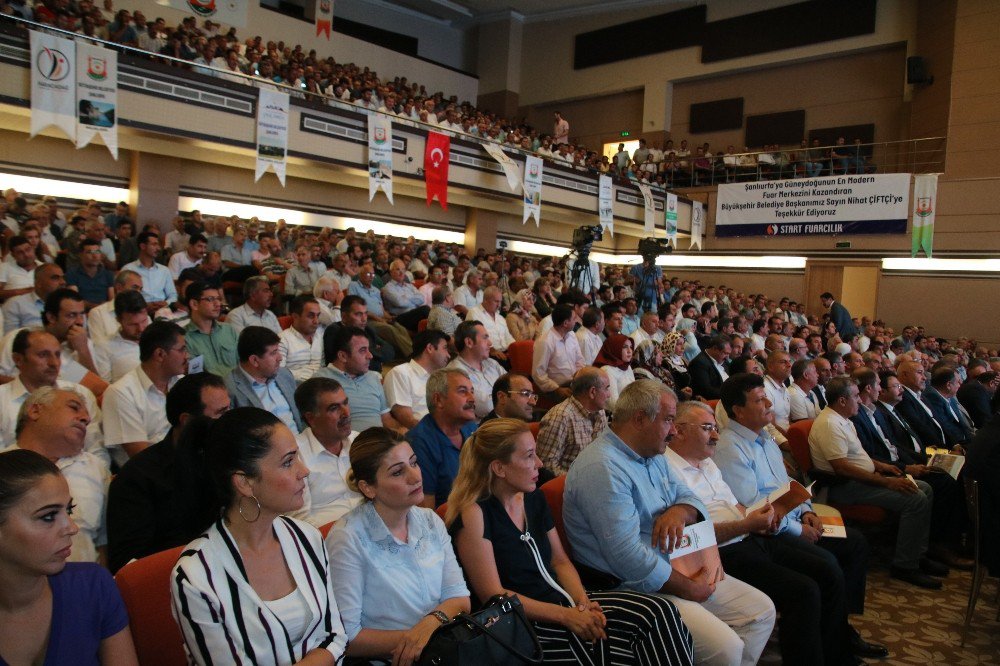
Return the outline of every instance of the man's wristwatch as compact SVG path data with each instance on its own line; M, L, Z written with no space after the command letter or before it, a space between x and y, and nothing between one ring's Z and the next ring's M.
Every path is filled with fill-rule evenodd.
M443 612L439 610L435 610L430 612L425 616L433 617L437 619L442 625L450 622L450 618Z

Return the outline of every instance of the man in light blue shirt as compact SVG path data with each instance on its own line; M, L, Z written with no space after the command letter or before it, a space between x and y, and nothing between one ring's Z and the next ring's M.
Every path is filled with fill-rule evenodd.
M281 367L280 337L271 330L260 326L249 326L242 331L239 337L237 348L240 363L231 373L223 378L232 400L233 407L256 407L272 413L288 426L297 435L304 427L294 399L297 383L288 368Z
M390 414L390 410L381 381L380 374L369 370L369 364L372 357L369 348L369 341L363 329L350 326L342 326L329 343L328 353L333 359L327 366L318 370L314 376L334 379L341 384L349 400L353 428L359 432L371 427L384 427L398 429L402 427Z
M775 624L775 608L769 597L730 575L716 581L716 572L701 572L692 579L671 567L669 552L676 546L685 526L707 518L709 512L687 486L671 471L663 455L667 442L676 432L673 423L677 402L676 395L657 380L639 380L627 386L615 404L613 425L581 452L567 474L563 516L575 559L582 563L621 579L623 588L666 595L676 606L694 638L695 660L700 664L741 664L748 666L756 663Z
M390 273L391 279L382 290L382 297L385 307L396 320L405 327L415 331L420 320L428 317L430 309L425 303L424 296L411 284L406 281L406 266L401 260L395 260L390 265Z
M152 232L143 232L138 236L139 258L135 261L123 266L122 269L132 270L141 276L143 284L142 293L147 302L147 308L152 313L176 301L178 297L173 278L168 268L161 264L157 263L156 258L160 251L160 241L159 236Z
M413 349L409 334L404 326L394 320L393 316L385 311L381 291L373 283L375 275L374 268L370 261L365 261L358 273L357 280L350 283L347 290L348 295L355 295L361 297L367 305L368 322L379 337L390 342L400 356L406 358L412 355Z

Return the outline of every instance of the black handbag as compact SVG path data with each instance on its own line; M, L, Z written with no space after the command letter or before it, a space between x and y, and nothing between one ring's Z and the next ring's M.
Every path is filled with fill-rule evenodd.
M418 666L453 666L473 664L477 666L495 666L511 664L528 664L539 665L543 663L543 650L536 634L517 596L495 595L478 611L472 614L462 613L436 630L422 651Z

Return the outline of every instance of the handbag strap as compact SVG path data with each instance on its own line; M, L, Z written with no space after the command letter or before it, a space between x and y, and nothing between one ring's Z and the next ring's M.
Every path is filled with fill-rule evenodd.
M496 595L492 600L490 606L498 606L501 611L506 614L513 613L518 621L522 623L531 638L534 645L534 653L538 657L525 655L493 634L492 630L471 614L463 612L458 615L455 620L464 621L479 629L487 637L509 653L523 662L534 665L540 665L544 663L544 654L543 649L536 633L528 621L517 598L504 595Z

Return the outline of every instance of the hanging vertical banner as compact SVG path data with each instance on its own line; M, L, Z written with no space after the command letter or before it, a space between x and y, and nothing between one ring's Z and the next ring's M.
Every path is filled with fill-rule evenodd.
M76 80L75 73L76 49L73 41L45 33L32 31L30 35L31 57L31 107L30 136L34 136L51 125L57 126L71 139L76 139Z
M644 233L652 235L655 228L655 202L649 185L644 183L637 183L638 187L643 196L644 204Z
M260 88L257 112L257 154L255 182L271 167L282 185L285 185L286 162L289 104L289 94L268 88Z
M437 197L443 209L447 210L447 194L450 151L450 138L443 134L429 130L425 148L424 165L427 205L429 206L433 198Z
M691 235L691 242L689 249L694 248L696 244L701 251L702 247L702 239L704 228L704 203L695 200L692 204Z
M529 216L534 216L537 228L540 224L540 209L543 165L541 157L533 156L526 157L523 187L524 211L522 224L526 223Z
M606 174L599 177L599 217L602 228L610 232L612 237L614 232L613 226L614 222L613 217L613 185L612 178Z
M385 192L390 204L393 204L392 183L392 137L391 120L385 114L371 113L368 117L368 140L369 152L368 161L370 202L374 197L375 193L380 189Z
M185 13L192 14L202 19L209 19L215 22L219 22L236 27L245 27L247 16L247 0L167 0L167 2L158 2L158 4L166 4Z
M678 199L676 194L667 192L665 200L665 218L666 236L672 247L676 248L678 231L677 222Z
M331 39L332 22L333 0L316 0L315 13L316 35L325 34L327 40Z
M915 258L922 249L928 259L932 257L934 228L936 213L936 193L938 174L923 174L914 176L914 204L912 220L912 249L911 256Z
M518 166L502 149L499 145L487 140L483 145L487 152L498 161L507 178L509 186L512 191L516 191L519 187L520 183L520 170Z
M100 135L104 143L117 161L118 156L117 116L117 52L81 41L76 43L76 61L78 65L76 80L76 92L78 115L78 124L76 130L76 148L82 148L89 144L95 135Z

